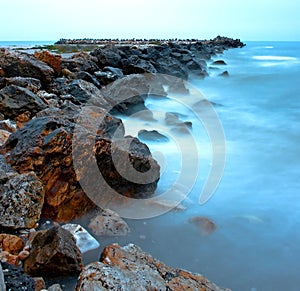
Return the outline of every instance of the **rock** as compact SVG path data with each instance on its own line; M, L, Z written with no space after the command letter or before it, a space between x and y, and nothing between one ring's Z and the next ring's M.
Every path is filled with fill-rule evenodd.
M7 291L11 290L16 291L22 291L26 290L31 291L35 291L35 283L34 279L29 276L25 274L22 268L11 265L7 263L2 263L2 267L4 276L4 280L6 285L6 289Z
M191 223L197 226L203 235L204 234L210 234L216 231L217 227L215 223L211 220L209 218L200 216L195 216L197 217L193 217L188 220Z
M119 78L114 74L113 73L108 71L109 72L102 71L98 71L94 73L97 79L103 85L107 85L113 82Z
M224 77L229 77L229 72L228 71L224 71L220 74L219 75L219 76Z
M13 255L18 255L22 250L24 246L24 241L23 243L22 239L17 236L8 234L2 234L4 233L0 234L0 249L2 249L2 251L6 251Z
M89 228L95 235L100 236L123 236L127 235L130 231L130 229L126 222L116 213L113 211L108 209L104 209L106 210L103 210L97 215L91 219L89 224Z
M36 92L42 88L42 86L40 80L34 78L24 77L12 77L10 78L6 78L5 81L6 82L6 86L13 85L14 85L25 88L33 92L34 93L38 93Z
M97 87L100 88L101 86L100 82L98 81L96 77L92 76L90 73L82 71L81 71L77 73L76 76L77 79L80 79L91 83Z
M4 279L4 276L2 268L2 264L0 262L0 290L2 291L6 291L6 287Z
M0 262L8 262L6 263L16 266L20 265L19 264L19 260L17 255L13 255L6 251L0 251Z
M23 114L28 114L30 119L38 112L46 108L46 106L39 97L27 89L25 88L19 87L15 85L10 85L0 90L0 111L4 113L5 118L12 119L16 121L17 117L21 116Z
M34 57L38 60L43 62L47 64L53 69L57 76L61 74L62 64L62 59L61 55L55 54L48 52L50 51L37 51L34 53Z
M54 72L53 69L46 64L42 62L37 60L31 55L26 53L22 53L9 50L2 49L0 52L0 66L3 69L5 77L28 77L38 79L40 80L43 86L46 86L53 81Z
M123 71L119 68L107 66L105 67L104 67L102 71L105 72L110 72L117 77L116 78L116 79L123 78L124 76Z
M165 142L169 141L169 138L155 130L147 131L149 130L140 130L138 133L138 137L143 140L148 141Z
M84 176L86 181L97 193L97 197L108 197L111 191L116 191L122 195L134 198L140 198L149 196L155 191L159 177L159 166L152 157L148 147L136 139L128 138L123 138L124 129L120 120L113 117L100 108L88 111L92 107L85 107L84 115L86 122L78 127L80 133L75 137L76 144L72 145L74 141L73 132L75 124L59 117L43 117L32 119L21 129L12 134L4 145L3 152L7 154L7 159L14 169L21 173L33 170L44 185L45 191L45 200L43 210L43 216L57 221L68 221L74 218L79 217L95 206L85 194L79 183L79 179ZM129 181L119 173L127 173L132 166L137 171L142 173L149 172L149 183L137 183ZM97 137L95 141L95 132L90 133L93 121L89 124L91 120L102 121L97 130ZM86 175L91 172L90 163L95 158L98 166L97 175ZM111 136L115 134L116 128L120 128L117 135L119 143L112 145ZM73 153L76 153L77 173L73 166ZM98 178L99 170L105 181L100 183ZM120 161L112 160L112 149L115 157L119 157Z
M0 130L0 147L4 144L9 137L11 133L5 130L1 129Z
M44 279L41 277L35 277L34 279L33 277L35 284L35 291L40 291L44 289L46 289L46 287Z
M60 284L54 284L50 286L47 291L63 291L61 288Z
M15 132L17 130L17 126L16 123L8 119L6 120L1 120L0 123L0 129L5 130L11 133Z
M66 224L62 226L62 227L70 232L74 237L76 241L77 246L81 252L82 253L98 248L100 245L98 241L92 236L88 233L86 229L85 229L81 226L77 224Z
M169 75L186 80L187 80L188 76L188 71L184 65L180 63L181 62L174 58L161 58L156 61L155 65L154 65L158 73Z
M133 55L128 58L129 59L124 59L120 62L122 62L121 68L122 67L124 73L128 75L129 74L133 74L152 73L157 73L157 71L150 61L149 61L142 59L135 55Z
M106 246L101 256L100 262L95 262L85 266L79 277L75 290L78 291L101 290L121 290L125 291L146 290L197 290L218 291L225 290L230 291L228 289L221 288L212 283L203 276L199 274L195 274L184 270L171 268L144 252L138 247L132 244L122 247L116 244Z
M89 73L92 74L96 71L100 70L97 64L96 65L97 59L87 53L83 52L79 52L81 53L74 54L71 58L63 58L62 61L62 67L63 69L67 69L72 72L77 72L84 71Z
M25 174L19 174L13 171L7 166L3 160L3 156L1 156L0 169L0 226L2 227L15 229L32 228L36 227L37 222L39 221L44 200L44 189L42 184L33 172L23 173Z
M103 48L98 48L91 52L91 56L93 56L97 58L97 63L100 68L104 68L105 66L118 67L119 67L120 61L121 61L121 57L120 53L123 53L114 46L108 46Z
M24 271L28 274L35 276L40 276L53 278L54 277L76 274L80 272L83 266L81 254L76 245L75 239L70 232L59 226L55 226L48 230L36 232L31 241L31 245L30 256L24 261L23 265Z
M24 261L27 257L28 259L29 254L30 255L29 251L24 250L22 251L18 254L18 259L22 261Z
M225 61L223 60L217 60L213 62L212 65L227 65Z

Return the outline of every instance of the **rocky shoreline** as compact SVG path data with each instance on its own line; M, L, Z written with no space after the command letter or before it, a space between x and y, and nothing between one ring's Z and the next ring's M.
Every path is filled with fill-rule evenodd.
M142 111L151 119L151 111L146 108L144 101L148 94L165 96L170 92L189 93L184 84L191 75L201 78L208 76L207 61L227 49L243 47L242 41L223 37L218 37L210 41L187 40L122 40L60 40L58 44L96 44L102 45L89 53L80 52L68 57L45 50L36 50L34 54L6 49L0 49L0 259L0 287L6 286L6 290L41 290L46 288L44 279L65 275L79 276L76 290L137 290L220 290L229 290L218 287L199 274L193 274L184 270L169 268L134 245L122 247L115 244L106 247L97 262L84 266L81 252L97 247L97 241L87 234L82 226L67 225L75 219L90 215L89 231L95 236L108 235L126 235L130 230L127 224L113 211L96 206L94 198L86 195L79 180L89 170L90 160L95 159L98 168L112 192L116 191L126 199L151 197L156 189L161 169L152 156L148 147L137 138L126 136L122 120L114 117L114 113L130 114ZM149 182L139 184L124 178L119 172L129 171L122 162L117 168L112 157L113 150L121 157L126 157L137 172L149 174ZM88 185L97 185L97 192L102 205L109 205L110 192L90 175ZM191 126L170 116L177 127L184 128ZM79 165L76 172L74 167L74 146L79 156ZM150 138L165 138L154 132L140 132ZM77 126L83 110L87 118L85 123ZM83 140L74 142L75 128ZM87 245L83 246L80 239L84 232ZM59 286L46 287L50 290L61 290ZM221 60L217 60L216 66L227 65ZM117 136L118 146L113 148L113 140ZM176 82L168 80L168 75L176 77ZM91 153L86 152L87 144L91 145ZM157 79L156 74L164 76Z

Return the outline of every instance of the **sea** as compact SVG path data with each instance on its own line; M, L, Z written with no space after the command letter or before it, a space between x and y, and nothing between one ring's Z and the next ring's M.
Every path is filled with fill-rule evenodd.
M122 245L134 243L168 265L199 273L218 285L241 291L298 291L300 284L300 74L300 42L246 42L246 47L227 50L223 54L214 56L208 63L209 76L203 79L191 76L186 85L191 93L187 95L171 93L164 97L151 96L145 100L146 105L153 113L153 119L146 119L139 115L126 117L121 115L128 135L137 136L141 129L156 130L168 137L169 141L145 141L161 165L162 172L156 193L157 197L170 191L181 197L179 207L166 211L163 205L157 205L163 209L152 216L124 217L131 229L131 234L122 238L98 237L101 248L83 255L86 263L99 259L101 249L109 243L116 242ZM171 114L190 126L186 132L166 123L166 115ZM194 217L205 218L216 227L206 231L205 225L192 223ZM214 60L224 60L227 65L213 65ZM228 71L228 76L219 76L224 71ZM29 42L30 46L37 44Z

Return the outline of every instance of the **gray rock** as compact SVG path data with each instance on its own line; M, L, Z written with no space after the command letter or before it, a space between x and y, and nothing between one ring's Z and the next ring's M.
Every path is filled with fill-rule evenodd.
M84 268L78 279L77 285L75 291L106 290L118 290L122 291L149 290L186 290L229 291L229 289L220 288L208 280L202 274L196 274L180 269L171 268L144 252L138 247L132 244L122 247L116 244L106 246L101 256L100 262L95 262L88 265Z
M42 86L40 80L38 79L27 77L10 77L12 78L7 78L5 79L7 87L9 85L15 85L21 87L23 87L35 93L42 88Z
M138 137L143 140L148 141L165 142L169 141L169 138L166 136L162 134L155 130L147 131L149 130L140 130L138 133Z
M4 276L2 268L2 264L0 262L0 290L2 291L6 291L6 285L4 280Z
M62 291L60 284L54 284L50 286L47 291Z

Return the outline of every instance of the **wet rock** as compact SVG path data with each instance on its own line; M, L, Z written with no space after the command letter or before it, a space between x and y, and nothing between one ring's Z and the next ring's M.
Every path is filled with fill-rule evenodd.
M98 81L96 77L95 77L89 73L87 72L81 71L77 73L76 76L77 79L80 79L91 83L97 87L100 88L101 86L100 82Z
M30 228L36 227L36 225L39 220L44 200L44 189L42 184L33 172L23 174L19 174L10 169L10 168L3 160L3 156L1 156L0 169L0 226L2 227L15 229Z
M81 252L82 253L98 248L100 245L98 241L92 236L88 233L88 231L81 226L77 224L66 224L62 226L62 227L70 232L74 237L76 241L77 246Z
M229 72L228 71L224 71L220 74L219 75L219 76L224 77L229 77Z
M5 118L11 119L15 119L20 115L28 113L30 119L38 112L46 108L46 106L39 97L27 89L25 88L19 87L15 85L10 85L0 90L0 111L4 113Z
M96 71L100 70L99 69L98 65L96 63L97 59L90 55L84 52L79 52L81 53L74 54L72 57L68 58L63 58L62 61L62 67L63 69L67 69L72 72L77 72L84 71L89 73L92 74Z
M166 74L169 75L174 76L178 78L183 78L181 79L187 80L188 76L188 71L184 65L180 63L181 62L174 58L159 58L155 64L155 67L158 73Z
M140 130L138 133L138 137L146 141L166 142L169 141L169 138L155 130L147 131L149 130Z
M143 290L198 290L217 291L225 290L229 291L229 289L220 288L205 278L204 276L179 269L171 268L144 252L138 247L132 244L122 247L116 244L106 246L101 256L100 262L95 262L87 265L80 274L75 291L102 290L122 290L126 291Z
M54 74L54 70L44 63L34 58L33 56L26 53L21 53L9 50L2 49L0 52L0 66L3 69L5 77L28 77L38 79L40 80L43 86L47 86L48 84L52 82Z
M75 239L70 232L59 226L55 226L48 230L36 232L31 241L31 245L30 256L24 261L23 265L24 271L28 274L35 276L40 276L53 278L54 277L68 275L73 275L80 272L83 266L82 259L80 251L76 245Z
M203 235L204 234L210 234L216 231L217 227L215 223L210 219L206 217L198 216L194 217L193 217L188 220L191 223L197 226Z
M11 133L5 130L1 129L0 130L0 147L4 144L9 137Z
M217 60L213 62L212 65L227 65L225 61L223 60Z
M115 212L109 209L106 209L101 211L101 212L91 219L89 224L89 228L95 235L100 236L123 236L127 235L130 231L130 229L126 222Z
M2 263L2 268L4 276L4 280L6 285L6 290L21 291L27 290L30 291L35 291L35 283L34 279L29 276L25 274L22 268L11 265L7 263Z
M21 238L18 237L18 236L7 234L2 234L4 233L0 234L0 249L2 249L2 251L6 251L10 253L10 254L17 255L20 253L24 246L24 243Z
M40 80L34 78L24 77L13 77L9 78L5 78L6 86L13 85L14 85L25 88L33 92L34 93L38 93L36 92L42 88L42 86Z
M51 53L48 51L37 51L34 53L34 57L38 60L43 62L47 64L53 69L57 76L61 74L62 61L62 59L61 55Z
M100 68L104 68L105 66L118 67L119 67L120 62L122 57L121 58L120 52L122 55L122 52L118 50L115 46L109 46L102 48L98 48L91 52L91 55L97 58L97 63Z
M124 73L128 75L129 74L133 74L152 73L157 73L157 71L151 62L146 60L142 59L135 55L131 55L128 59L124 59L123 58L121 67L122 67Z

